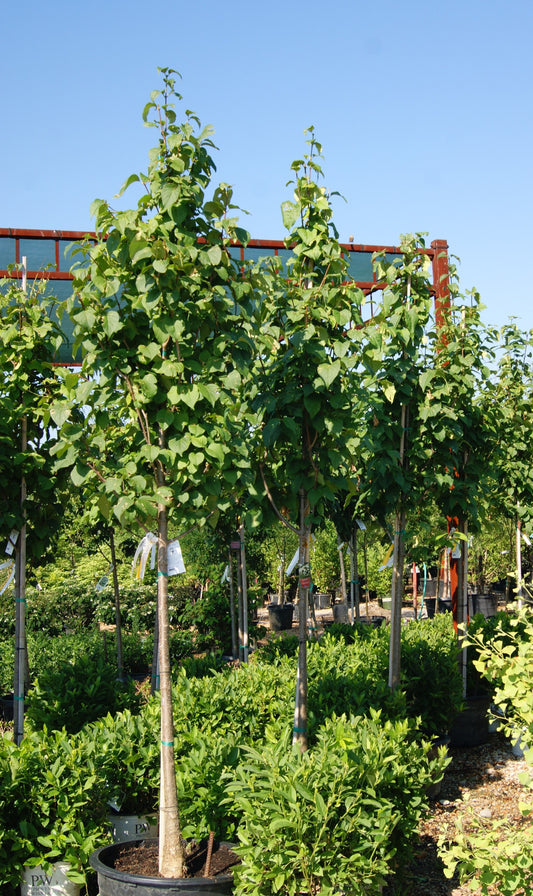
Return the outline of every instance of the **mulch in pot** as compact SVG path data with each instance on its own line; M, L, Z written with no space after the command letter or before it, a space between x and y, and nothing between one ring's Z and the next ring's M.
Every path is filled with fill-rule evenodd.
M124 846L115 859L114 864L115 869L125 873L148 877L161 878L159 871L158 845L157 841L144 841L133 847ZM229 873L232 866L240 863L240 858L226 844L215 841L213 845L209 867L208 877L214 877ZM199 843L192 841L186 848L186 862L187 872L185 876L189 878L204 877L208 852L208 840Z

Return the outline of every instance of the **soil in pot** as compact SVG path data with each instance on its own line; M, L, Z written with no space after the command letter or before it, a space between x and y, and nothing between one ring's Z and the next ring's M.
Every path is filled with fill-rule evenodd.
M97 873L98 889L101 896L166 896L230 896L234 887L232 867L240 862L240 858L234 853L231 844L214 842L208 869L209 876L205 876L208 849L208 841L188 845L188 876L180 878L164 878L160 876L158 866L158 841L153 839L123 842L101 847L91 856L90 864Z
M213 877L228 873L232 866L239 864L240 858L225 844L214 842L208 873L206 876L207 846L207 840L200 843L191 843L188 848L186 863L187 867L187 877L191 878L208 876ZM159 878L158 861L158 840L150 840L137 845L133 848L119 850L114 862L115 869L131 874L135 874Z

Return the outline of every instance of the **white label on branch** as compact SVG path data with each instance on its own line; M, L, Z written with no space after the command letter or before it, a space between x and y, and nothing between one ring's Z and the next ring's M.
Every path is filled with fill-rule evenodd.
M293 571L298 563L299 555L299 548L297 548L295 553L292 559L286 569L286 576L290 576Z
M178 540L176 540L168 543L167 550L168 577L169 576L186 573L180 545Z
M5 553L10 556L13 554L18 539L19 533L17 530L12 530L9 536L7 546L6 544Z
M132 564L132 574L136 579L143 580L148 558L151 552L151 568L153 569L155 565L155 555L157 543L157 536L150 532L143 537L138 546Z

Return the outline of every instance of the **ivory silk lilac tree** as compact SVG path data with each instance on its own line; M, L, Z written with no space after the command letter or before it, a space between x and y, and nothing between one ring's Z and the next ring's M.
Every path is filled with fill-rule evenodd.
M25 271L21 270L17 278L2 282L0 296L0 367L2 374L0 389L0 480L2 484L0 500L0 534L6 547L11 539L16 568L16 638L14 686L15 741L19 744L23 736L25 678L28 663L25 634L25 585L27 557L37 559L50 541L61 512L58 496L58 480L53 472L49 452L56 433L46 423L46 410L58 391L58 381L53 368L53 361L63 340L62 333L50 315L52 300L44 295L46 286L44 278L36 280L28 291L25 282ZM18 535L9 539L12 531Z
M146 124L159 130L159 141L151 152L147 174L130 176L121 191L138 182L144 191L133 209L118 212L99 199L92 206L98 234L82 247L82 263L75 272L74 299L68 308L75 325L75 342L83 352L82 377L67 379L65 402L51 411L62 423L62 446L57 455L58 465L72 466L74 484L92 483L103 515L125 524L157 525L158 551L157 562L161 714L160 871L163 877L183 877L184 857L176 793L173 739L173 716L168 644L168 561L169 524L183 528L215 521L221 510L229 504L248 462L244 438L247 428L247 407L239 389L250 358L252 342L248 326L249 283L227 250L231 238L247 239L232 217L232 190L222 184L206 199L213 171L211 128L200 129L198 118L188 112L184 123L176 123L175 71L162 68L163 90L153 92L142 116ZM68 411L73 401L85 408L85 421L72 419Z
M349 490L357 425L353 412L353 370L357 363L353 350L353 335L361 320L362 292L347 280L347 266L334 228L329 196L319 183L321 147L309 129L309 153L293 163L294 197L282 205L283 222L289 234L284 242L293 252L285 271L277 259L262 264L256 282L263 299L255 314L259 349L255 377L257 385L256 407L261 417L259 455L265 489L280 519L299 536L299 653L293 741L304 751L307 746L307 663L306 659L310 537L313 526L325 518L327 501L340 492Z
M409 510L420 498L424 483L420 473L419 408L424 396L420 378L426 362L425 332L430 319L431 299L426 260L421 239L409 236L401 240L402 257L391 261L385 257L376 257L377 278L385 284L381 308L364 329L365 350L360 354L365 368L362 378L366 398L361 410L362 427L361 464L357 498L359 513L371 512L385 524L389 518L393 518L393 565L389 673L389 684L393 690L400 684L400 650L401 612L406 521Z

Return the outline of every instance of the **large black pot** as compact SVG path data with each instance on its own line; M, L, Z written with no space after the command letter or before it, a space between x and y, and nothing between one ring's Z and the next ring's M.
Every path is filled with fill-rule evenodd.
M486 743L489 738L489 711L491 700L489 695L484 694L477 696L471 696L466 698L464 709L456 717L449 731L451 745L459 747L472 747Z
M333 618L334 622L342 624L349 624L348 610L348 606L346 602L340 602L333 605Z
M0 717L5 721L12 721L14 717L14 698L13 694L4 694L0 699Z
M97 872L99 896L178 896L228 896L233 892L234 881L231 873L206 878L198 877L164 879L131 874L117 870L113 866L119 851L125 847L133 848L141 844L150 845L157 841L147 840L125 841L100 848L90 858L91 867Z
M425 597L425 604L428 618L434 618L435 615L436 599L435 597Z
M497 594L471 594L472 614L481 613L486 618L488 618L496 615L498 610L498 598Z
M269 604L268 606L269 624L272 631L279 631L291 629L293 620L294 606L292 603L286 603L282 605L276 604Z

